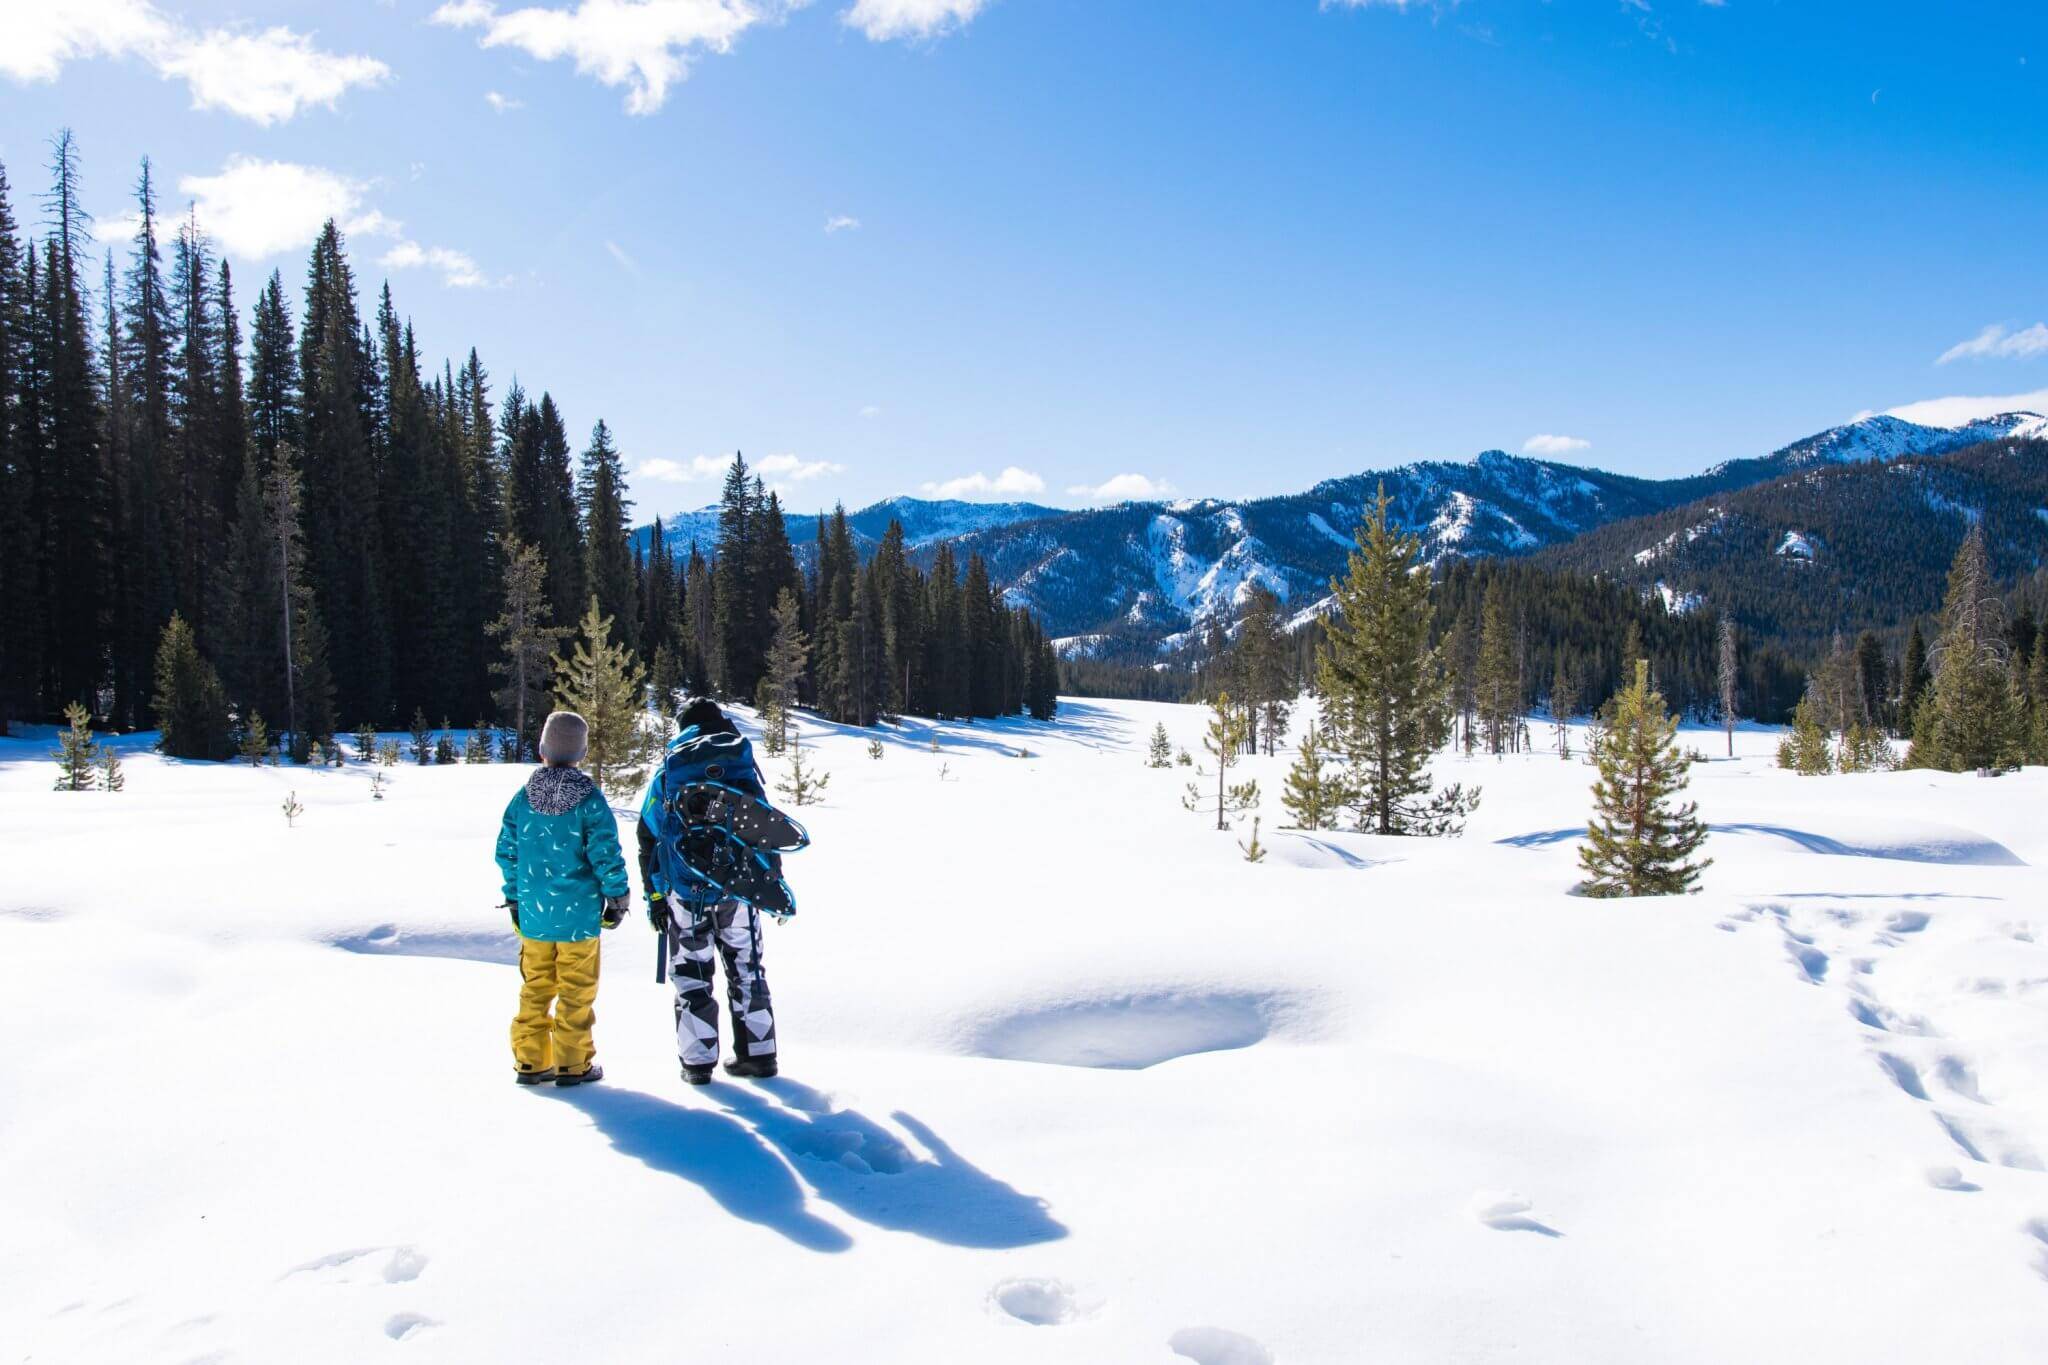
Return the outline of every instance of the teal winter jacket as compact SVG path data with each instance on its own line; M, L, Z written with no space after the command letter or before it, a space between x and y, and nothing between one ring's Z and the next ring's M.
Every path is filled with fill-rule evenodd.
M520 932L529 939L556 942L588 940L599 936L604 898L627 895L629 883L610 804L587 775L576 769L540 767L506 807L496 849L506 899L517 903Z

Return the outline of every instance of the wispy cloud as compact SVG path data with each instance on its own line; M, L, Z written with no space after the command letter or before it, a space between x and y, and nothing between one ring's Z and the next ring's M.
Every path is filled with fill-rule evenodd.
M196 28L158 9L150 0L63 0L59 3L10 5L0 46L0 74L22 82L55 80L68 62L96 58L140 58L163 78L185 81L196 109L218 109L265 126L289 120L309 105L333 106L350 88L379 84L391 75L388 66L373 57L328 53L289 28Z
M722 478L732 462L728 457L700 455L684 460L665 458L653 458L642 460L634 470L634 477L655 482L682 484L711 481Z
M474 259L467 252L440 246L424 246L408 239L397 243L380 258L380 263L391 270L426 268L438 271L445 285L455 288L474 288L487 287L493 283L478 267Z
M690 61L697 52L728 53L741 34L758 23L775 20L805 0L586 0L567 8L532 6L502 12L489 0L449 0L433 12L429 21L444 26L479 30L482 47L509 46L541 61L570 60L579 73L626 90L625 109L633 115L650 115L664 104L671 86L687 78Z
M765 479L780 484L800 483L844 472L845 466L826 460L805 460L793 454L769 454L757 461L752 468Z
M823 230L829 235L845 231L858 230L862 225L858 218L846 215L834 215L827 218Z
M180 194L191 202L201 226L227 251L242 258L255 260L306 249L330 217L349 235L397 236L401 225L367 203L368 183L320 167L244 156L230 157L218 174L183 176L177 184ZM103 241L133 234L134 216L125 216L100 221L98 235Z
M497 91L485 91L484 100L493 111L501 115L524 107L522 100L504 95Z
M1936 365L1946 365L1959 359L2026 358L2048 353L2048 324L2038 323L2016 331L2011 331L2001 324L1989 325L1972 338L1951 347L1937 359Z
M922 490L927 496L944 499L972 500L1032 495L1044 492L1045 483L1040 475L1011 465L992 478L980 472L941 481L923 483Z
M1886 415L1929 426L1957 426L1985 418L2011 412L2029 412L2048 415L2048 388L2027 393L1999 396L1948 396L1906 404L1886 410Z
M1563 455L1590 448L1590 441L1566 435L1540 433L1525 440L1522 449L1524 453L1548 456Z
M967 24L986 7L987 0L857 0L841 14L841 22L861 32L871 41L879 42L903 39L919 40L936 38Z
M640 275L640 266L636 259L615 242L607 239L603 244L607 252L614 260L618 264L629 273L636 276Z
M1097 485L1077 485L1068 487L1067 494L1093 502L1141 501L1166 496L1172 492L1171 486L1163 480L1154 480L1140 473L1122 473L1114 476Z
M869 404L860 408L858 414L862 419L872 419L880 416L883 410L879 405Z

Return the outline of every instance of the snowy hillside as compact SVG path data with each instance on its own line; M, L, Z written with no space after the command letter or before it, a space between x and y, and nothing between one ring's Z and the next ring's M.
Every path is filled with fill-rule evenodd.
M849 527L859 552L865 557L879 543L891 520L902 521L907 544L915 548L1008 524L1062 514L1060 510L1029 503L981 503L956 500L927 500L901 496L885 499L848 514ZM662 524L667 546L678 558L686 557L693 542L708 556L717 544L719 510L715 504L666 518ZM786 529L800 556L810 554L817 535L820 514L786 510ZM634 543L645 549L651 529L643 526L634 532Z
M1791 444L1766 457L1724 463L1708 471L1707 478L1727 487L1741 486L1816 466L1880 462L1911 456L1939 456L1988 441L2048 437L2048 419L2031 412L2011 412L1953 426L1929 426L1882 414L1834 427Z
M1919 772L1799 780L1769 767L1769 732L1694 775L1714 861L1698 897L1637 903L1571 896L1590 769L1550 757L1439 761L1436 776L1485 789L1467 837L1447 843L1277 831L1282 756L1250 763L1267 796L1263 866L1176 802L1187 771L1142 766L1154 722L1194 749L1203 713L1147 703L1067 702L1054 724L906 725L870 760L864 733L806 724L830 799L804 812L817 846L790 862L802 914L766 935L786 1067L781 1080L686 1090L677 1079L668 991L651 981L654 938L637 913L607 939L596 1035L606 1083L570 1092L513 1086L505 1037L518 983L490 850L517 768L400 766L385 801L370 800L370 773L174 764L130 748L125 794L52 793L47 731L0 743L0 940L21 1028L0 1069L9 1357L39 1361L677 1361L1353 1365L1359 1361L2033 1363L2048 1357L2048 839L2048 770L1990 780ZM306 812L288 829L278 804L293 790Z

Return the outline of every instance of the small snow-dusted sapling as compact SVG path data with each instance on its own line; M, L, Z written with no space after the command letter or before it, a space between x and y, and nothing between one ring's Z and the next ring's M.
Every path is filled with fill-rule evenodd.
M1238 841L1245 861L1252 863L1259 863L1265 860L1267 851L1260 841L1259 837L1261 818L1255 814L1249 843Z
M643 723L644 670L626 646L612 640L613 618L603 614L594 595L580 624L580 634L568 659L554 656L556 705L583 716L588 725L588 748L583 767L605 792L622 797L640 789L656 754L656 744Z
M1790 731L1780 743L1777 752L1778 766L1805 775L1823 775L1834 771L1834 757L1827 731L1819 719L1819 708L1810 691L1796 706Z
M491 762L495 756L496 740L493 732L480 717L463 748L463 762L470 764L482 764Z
M1579 851L1586 894L1597 897L1667 895L1691 892L1709 860L1691 861L1708 836L1694 803L1677 801L1686 786L1691 762L1676 746L1677 717L1667 713L1663 696L1650 687L1647 661L1637 659L1635 681L1614 699L1610 729L1603 735L1595 755L1601 773L1593 789L1595 812Z
M401 759L401 748L398 740L384 740L378 748L378 758L381 765L387 767L395 767Z
M296 818L303 813L303 806L296 797L295 791L289 793L282 804L282 809L289 828L295 826Z
M372 799L376 801L382 801L390 784L390 780L382 770L375 770L372 775L371 790Z
M1183 799L1184 808L1194 812L1206 812L1213 805L1218 831L1228 831L1230 817L1253 809L1258 803L1259 793L1256 781L1234 784L1228 781L1229 770L1239 761L1249 730L1249 719L1234 706L1227 692L1220 692L1211 704L1211 720L1203 740L1203 747L1217 759L1216 785L1213 795L1192 783L1188 784Z
M880 739L871 739L867 745L867 752L869 757L874 760L881 760L884 756L884 745Z
M266 724L259 712L252 712L245 727L240 749L241 756L253 766L260 766L266 761L271 749L271 741Z
M458 752L445 717L441 731L435 745L434 758L436 765L452 765L458 761Z
M1147 766L1154 768L1166 768L1171 766L1173 759L1173 752L1170 738L1164 724L1161 722L1156 724L1150 739Z
M125 777L118 752L109 746L103 749L99 765L100 783L101 790L111 793L124 791Z
M377 738L375 730L368 722L363 722L353 734L357 760L366 764L373 762L376 756Z
M60 769L55 789L61 791L92 791L99 749L91 734L89 713L78 702L67 704L64 712L68 727L59 737L59 747L50 754Z
M411 756L418 765L425 766L432 761L433 751L432 734L422 708L416 708L409 731Z
M788 749L789 763L787 774L776 785L776 789L788 797L793 804L799 807L820 802L822 792L829 783L831 774L818 771L806 758L800 732L792 730Z
M1298 829L1311 830L1335 828L1339 809L1348 804L1341 774L1325 770L1331 759L1324 733L1316 724L1310 722L1299 743L1296 760L1286 776L1282 797L1282 805Z

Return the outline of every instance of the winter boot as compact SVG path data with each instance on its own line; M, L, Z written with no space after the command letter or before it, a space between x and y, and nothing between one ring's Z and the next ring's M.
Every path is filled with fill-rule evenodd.
M543 1070L515 1072L516 1083L522 1086L534 1086L556 1080L557 1071L551 1067Z
M555 1078L556 1087L567 1087L598 1082L603 1079L603 1071L601 1066L593 1062L581 1073L562 1073Z
M736 1057L725 1062L724 1068L728 1075L740 1079L763 1079L775 1077L778 1073L777 1055L769 1055L752 1059Z
M682 1079L691 1086L701 1086L709 1084L713 1078L714 1068L710 1064L700 1065L683 1064L682 1069Z

